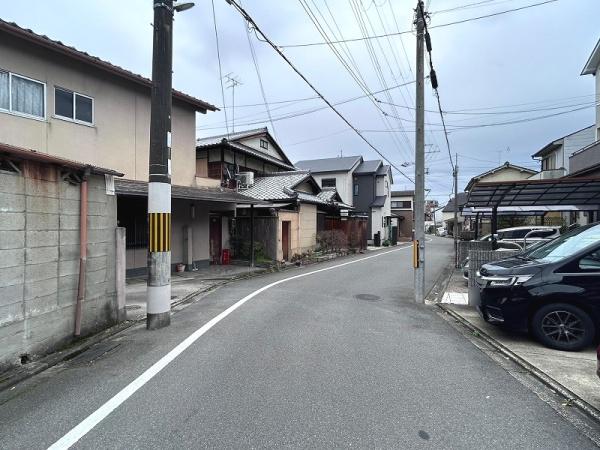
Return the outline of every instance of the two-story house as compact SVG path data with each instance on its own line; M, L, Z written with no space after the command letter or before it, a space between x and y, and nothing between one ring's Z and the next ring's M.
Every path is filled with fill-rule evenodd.
M361 156L344 157L297 161L296 166L301 169L309 170L322 187L335 187L338 191L343 202L353 207L351 215L363 215L368 218L367 227L368 243L381 242L391 237L391 187L393 180L390 166L386 165L380 160L365 161Z
M445 223L448 234L452 234L456 231L459 236L462 231L473 231L476 227L487 231L490 227L489 217L478 214L472 214L468 211L465 211L463 207L466 202L468 197L468 193L477 182L497 182L521 180L528 179L539 172L537 171L508 162L473 177L469 181L466 186L464 193L459 192L457 198L458 202L458 226L455 228L454 219L454 199L452 198L442 210L442 219Z
M0 229L25 236L24 263L7 271L0 270L0 305L10 301L19 284L23 286L32 305L37 302L36 311L60 309L78 295L72 288L79 271L71 257L80 251L81 220L74 212L78 201L87 204L88 228L88 269L94 269L85 286L90 298L99 296L100 284L112 281L113 287L102 290L110 301L114 292L114 249L116 226L126 227L126 266L130 273L143 273L146 268L148 231L147 216L147 189L152 81L148 79L62 43L0 19L0 142L3 180L16 180L20 175L25 181L13 181L16 190L20 184L31 189L24 193L15 192L22 211L10 211L16 214L25 214L24 219L9 217L4 208L0 208ZM220 182L207 182L197 173L196 154L196 115L217 109L206 102L174 90L172 100L172 264L202 265L211 262L209 218L211 214L225 214L233 218L237 203L257 203L231 189L221 187ZM220 246L227 247L229 235L223 226L221 230L213 230ZM68 186L89 185L89 202L84 202L84 195ZM41 287L46 278L57 280L57 290L51 291ZM56 295L53 309L41 298ZM28 263L37 262L41 265L29 274ZM20 163L37 157L38 171L33 170L34 163ZM30 243L46 244L35 250L27 248ZM42 318L36 318L27 327L42 323ZM2 246L17 245L13 242L3 240ZM93 306L101 313L104 305ZM48 198L45 202L36 197Z
M236 244L234 248L237 257L246 257L249 249L245 248L250 240L252 227L257 245L264 257L279 261L289 261L293 256L315 248L317 232L325 229L327 216L339 216L339 210L343 203L335 188L321 188L308 171L297 171L281 147L266 127L197 139L197 172L206 177L204 181L216 182L224 187L237 188L243 195L264 203L254 210L244 205L238 205L235 223ZM255 217L250 217L254 211Z
M411 238L414 225L414 190L406 190L402 191L391 191L391 208L392 220L397 227L397 237L401 240L406 240Z
M588 146L595 141L596 127L592 125L562 137L551 142L531 156L535 160L539 160L541 164L540 172L531 176L530 179L549 179L560 178L570 173L569 162L569 157L576 151Z
M127 268L129 274L144 273L146 265L148 230L146 214L151 96L151 80L71 47L6 22L0 22L1 41L0 46L0 109L0 142L43 153L112 169L124 174L124 178L115 180L118 224L127 229ZM174 89L172 104L172 264L183 263L191 267L215 261L220 257L211 251L209 235L219 236L218 248L227 247L229 235L223 224L218 231L208 223L211 214L223 214L233 217L236 203L250 201L233 190L221 188L220 183L204 182L203 173L197 173L196 154L196 114L216 110L215 106Z

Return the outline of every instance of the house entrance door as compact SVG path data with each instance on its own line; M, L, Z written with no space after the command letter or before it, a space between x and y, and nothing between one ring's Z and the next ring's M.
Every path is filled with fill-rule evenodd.
M283 258L285 261L289 261L290 241L291 221L282 221L282 246Z
M222 232L222 225L220 216L210 216L209 226L210 256L210 264L219 264L221 256Z

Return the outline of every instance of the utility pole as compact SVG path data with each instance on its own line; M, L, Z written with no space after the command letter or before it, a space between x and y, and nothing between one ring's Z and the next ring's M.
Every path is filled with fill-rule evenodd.
M425 159L424 154L425 150L424 139L424 30L425 26L424 19L424 8L423 1L419 0L417 5L416 14L417 41L416 48L416 123L415 146L415 190L414 219L415 229L413 245L414 259L414 290L416 303L424 303L425 297L425 252L424 211L424 163Z
M458 192L458 155L456 152L455 157L455 163L453 172L454 182L454 218L453 237L454 243L455 263L455 267L458 268L459 267L458 254L458 200L457 196Z
M191 2L174 5L173 0L155 0L154 5L154 22L150 136L149 163L148 210L149 235L147 269L148 273L147 284L147 329L158 329L170 325L171 274L171 119L172 97L172 37L173 15L175 11L183 11L194 6Z

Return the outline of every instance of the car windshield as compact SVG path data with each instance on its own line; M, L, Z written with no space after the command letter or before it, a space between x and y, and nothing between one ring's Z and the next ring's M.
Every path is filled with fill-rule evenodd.
M600 243L600 225L595 225L578 228L555 239L545 244L538 246L524 254L529 258L543 262L556 262L568 257L587 247L596 243Z

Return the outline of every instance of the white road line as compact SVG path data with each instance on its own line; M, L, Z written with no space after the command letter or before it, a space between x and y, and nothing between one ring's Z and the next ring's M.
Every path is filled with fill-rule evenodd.
M399 248L328 267L282 279L266 285L259 289L252 292L216 316L193 333L124 388L61 438L49 447L50 450L67 449L71 447L118 407L155 376L204 334L226 317L245 303L259 294L277 285L289 281L371 259L404 249L411 248L411 246Z

